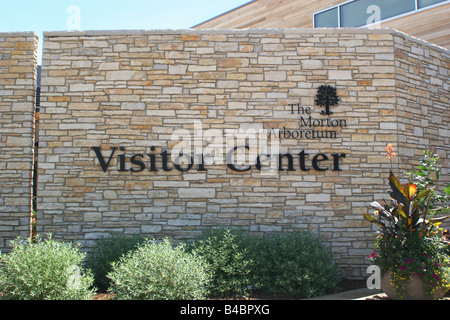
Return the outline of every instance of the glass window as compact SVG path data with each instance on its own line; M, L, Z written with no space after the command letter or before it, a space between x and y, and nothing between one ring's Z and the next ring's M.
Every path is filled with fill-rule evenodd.
M341 5L341 27L358 27L406 13L415 10L415 0L359 0Z
M419 9L436 4L447 1L445 0L419 0L418 3L418 7Z
M314 27L316 28L327 27L331 28L336 27L338 27L338 8L336 7L329 10L322 12L319 13L314 16Z

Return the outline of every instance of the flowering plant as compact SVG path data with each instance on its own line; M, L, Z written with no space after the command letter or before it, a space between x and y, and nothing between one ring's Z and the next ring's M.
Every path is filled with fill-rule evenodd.
M425 188L418 190L416 184L410 182L402 185L394 174L390 171L389 180L391 201L382 203L374 202L370 204L375 210L374 215L364 214L364 218L381 228L374 244L374 252L367 258L380 268L382 273L391 272L394 285L399 293L406 288L406 284L412 273L422 277L427 286L426 293L431 295L436 290L443 287L450 288L450 239L448 230L440 228L441 223L450 216L434 217L433 212L441 209L434 209L429 205L432 188ZM388 150L388 154L392 155L392 150Z

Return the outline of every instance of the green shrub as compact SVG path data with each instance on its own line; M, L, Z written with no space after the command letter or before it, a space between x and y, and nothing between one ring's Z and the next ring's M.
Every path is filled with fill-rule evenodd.
M94 285L103 291L108 289L110 280L106 276L111 270L111 263L119 260L122 255L135 248L138 244L143 242L144 238L138 235L127 237L120 233L113 233L108 237L101 238L97 242L94 251L88 256L87 263L87 267L92 270L95 280Z
M184 245L174 246L167 238L163 241L147 240L141 244L134 250L129 252L118 261L112 263L112 271L107 275L111 280L110 293L115 294L116 299L123 300L163 300L204 299L207 295L207 285L210 277L206 269L206 262L202 258L187 252Z
M250 256L254 263L252 271L252 282L257 288L266 292L278 294L287 294L298 297L306 298L323 295L334 290L339 280L337 267L333 262L333 258L328 248L321 242L319 238L308 232L293 232L287 233L274 234L260 238L248 238L247 245Z
M243 233L234 230L223 228L219 228L205 231L202 236L191 244L190 249L197 254L205 258L209 265L209 270L212 275L212 280L210 284L210 292L213 297L227 296L241 296L247 294L250 283L250 276L252 262L247 256L246 249L241 246Z
M89 270L83 270L82 263L85 258L85 253L80 252L78 248L70 243L56 242L50 235L47 240L37 235L34 242L30 239L12 241L13 248L11 252L0 255L0 299L27 300L54 300L73 299L79 300L92 298L95 290L92 288L93 278Z

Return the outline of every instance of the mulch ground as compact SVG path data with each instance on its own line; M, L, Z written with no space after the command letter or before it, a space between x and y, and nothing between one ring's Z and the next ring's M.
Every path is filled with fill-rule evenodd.
M247 297L241 299L246 300L291 300L297 298L284 294L270 294L262 292L253 292ZM366 285L366 280L342 280L338 286L338 292L342 292L351 290L364 288ZM94 300L109 300L113 298L112 294L104 293L98 293L94 298ZM229 298L232 299L237 299L235 298Z
M297 298L287 295L277 294L277 295L258 292L254 292L248 297L243 298L240 300L292 300ZM343 292L357 289L361 289L366 287L366 280L354 280L344 279L339 283L337 292ZM365 300L391 300L387 295L383 293L379 293L366 298ZM94 300L108 300L112 299L112 295L105 293L98 293L94 298ZM450 300L450 291L441 299L444 300ZM230 299L235 300L238 298L231 298ZM226 298L222 300L227 300Z

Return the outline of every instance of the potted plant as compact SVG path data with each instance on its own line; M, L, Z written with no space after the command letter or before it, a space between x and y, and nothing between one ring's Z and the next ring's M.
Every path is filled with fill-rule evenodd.
M435 217L431 214L442 209L430 208L430 198L431 188L425 188L419 191L415 183L410 182L402 185L391 170L389 180L391 201L382 203L374 202L370 204L375 210L374 215L364 214L364 218L381 228L374 244L374 252L368 258L381 269L381 288L391 299L439 299L450 289L450 251L449 234L447 230L443 230L439 225L449 216L441 217Z

